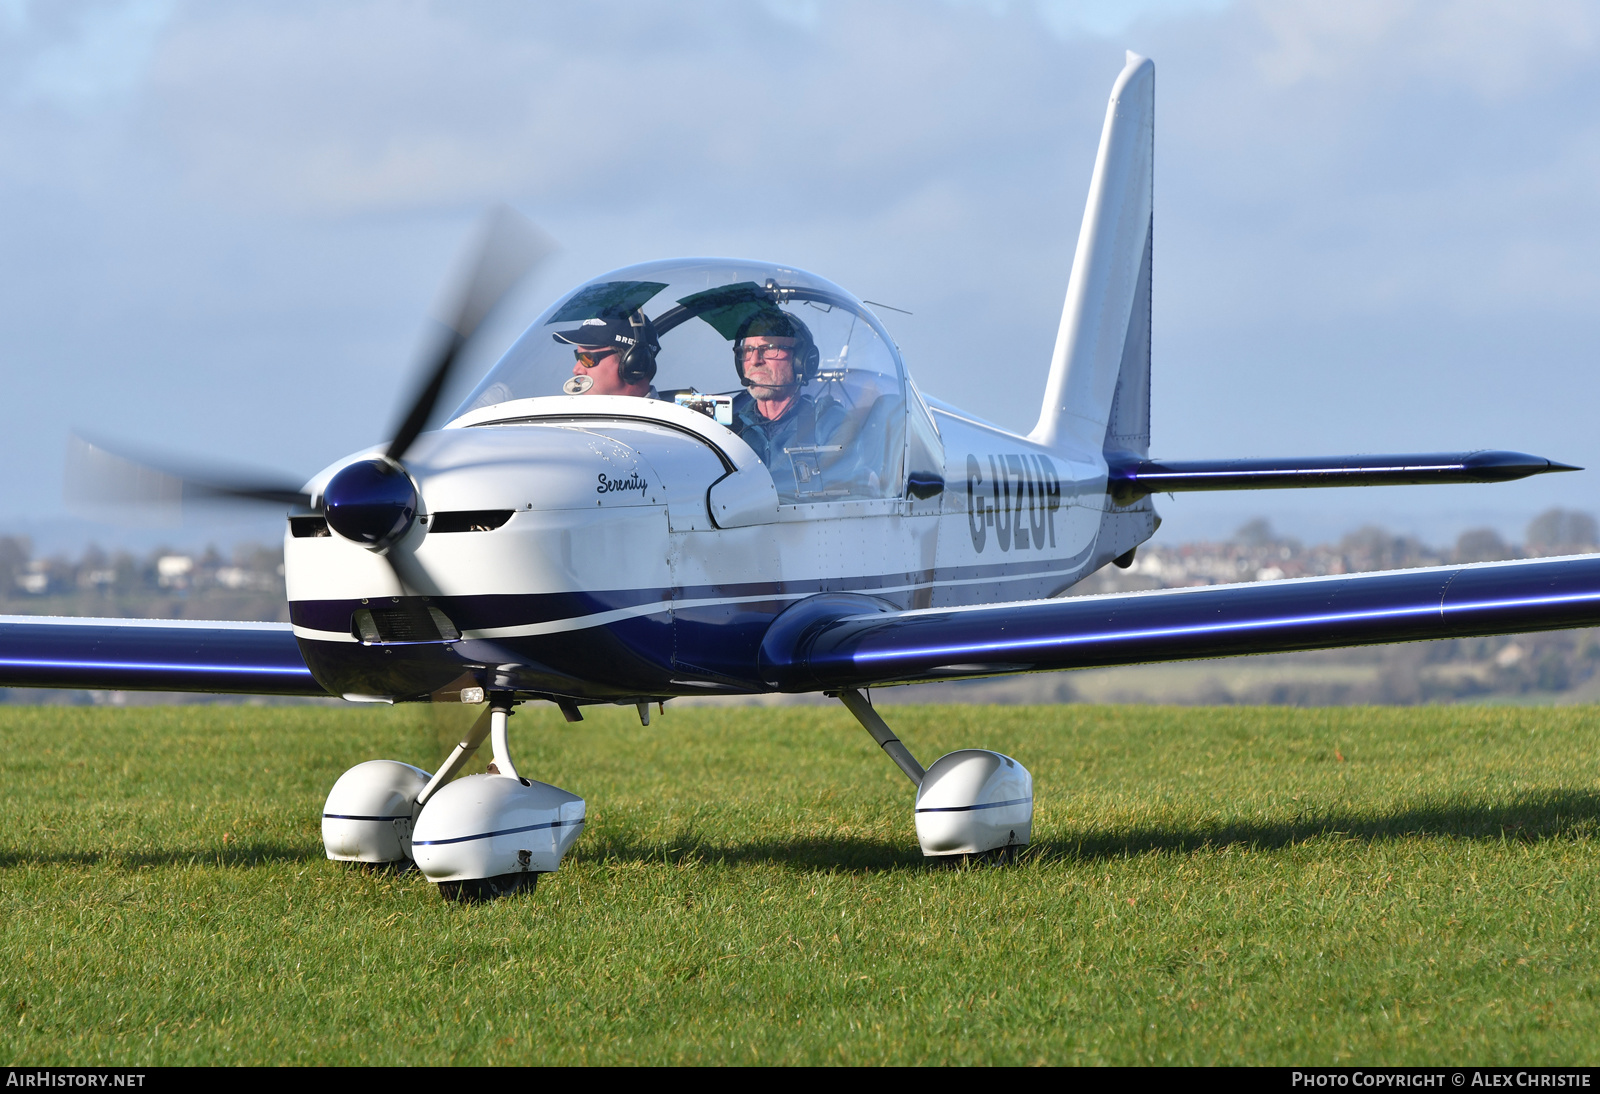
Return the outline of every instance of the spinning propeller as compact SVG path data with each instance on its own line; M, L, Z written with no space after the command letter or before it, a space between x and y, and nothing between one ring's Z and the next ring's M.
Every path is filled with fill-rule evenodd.
M69 443L67 477L69 498L79 502L175 506L185 498L259 502L300 507L323 515L333 533L382 554L406 535L416 519L419 495L402 459L428 422L458 360L483 323L514 286L554 251L554 243L531 223L507 207L499 207L486 220L473 258L450 305L443 339L422 374L422 381L384 454L351 464L337 471L318 498L284 477L249 473L230 475L184 467L167 458L130 457L74 435Z

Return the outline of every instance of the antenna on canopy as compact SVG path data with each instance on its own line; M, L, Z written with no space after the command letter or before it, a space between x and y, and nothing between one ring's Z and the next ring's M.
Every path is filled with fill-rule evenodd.
M883 308L903 314L910 315L915 314L908 310L889 305L879 302L868 300L863 300L862 302L871 306Z

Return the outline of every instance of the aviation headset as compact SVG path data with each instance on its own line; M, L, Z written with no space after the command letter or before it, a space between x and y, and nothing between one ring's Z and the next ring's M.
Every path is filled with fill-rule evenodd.
M757 312L741 325L733 342L735 368L742 384L748 387L750 382L745 375L741 346L746 337L791 337L796 340L792 359L796 386L804 386L816 378L820 364L820 353L808 328L798 318L776 308L768 308Z
M652 325L641 309L636 309L626 316L632 338L632 345L627 346L620 356L618 370L619 377L624 383L633 384L651 381L657 373L656 357L659 345Z

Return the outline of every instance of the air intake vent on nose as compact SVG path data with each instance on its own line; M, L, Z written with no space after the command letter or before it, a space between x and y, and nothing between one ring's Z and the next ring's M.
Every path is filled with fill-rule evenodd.
M504 525L513 514L514 510L473 510L444 512L431 515L428 526L432 533L456 532L478 532L495 530Z
M352 634L364 644L392 644L455 641L460 638L460 632L444 613L435 607L409 604L390 608L358 609L352 616Z
M322 538L329 537L330 533L325 518L321 516L297 516L288 518L292 538Z

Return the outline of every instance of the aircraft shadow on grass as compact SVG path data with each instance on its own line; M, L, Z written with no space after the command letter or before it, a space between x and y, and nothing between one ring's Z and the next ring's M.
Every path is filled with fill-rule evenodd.
M1088 830L1033 844L1029 856L1084 860L1110 859L1151 852L1183 853L1219 849L1275 850L1315 841L1374 843L1403 840L1463 840L1532 843L1546 840L1592 836L1600 831L1600 794L1591 791L1559 790L1526 794L1510 802L1487 802L1467 798L1435 800L1401 807L1388 812L1307 811L1289 820L1237 821L1207 825L1142 826L1124 830Z
M1403 840L1463 840L1529 843L1600 835L1600 792L1557 790L1526 794L1510 802L1486 802L1471 799L1437 800L1383 812L1307 811L1288 820L1238 821L1214 824L1071 829L1020 850L1020 863L1094 861L1152 853L1185 853L1231 849L1270 851L1321 840L1367 843ZM580 858L593 862L657 863L670 866L698 864L774 864L799 872L838 870L877 871L948 868L953 860L927 859L913 843L877 838L798 838L719 842L688 832L666 840L647 840L620 833L579 842ZM322 849L314 844L260 843L221 847L101 851L34 851L16 849L0 852L0 869L29 865L129 868L197 865L238 869L282 863L305 863L323 859Z
M1223 848L1270 851L1319 840L1371 843L1409 839L1535 842L1600 834L1600 792L1558 790L1527 794L1507 803L1468 799L1436 800L1385 812L1308 811L1288 820L1238 821L1206 825L1143 826L1126 829L1088 828L1068 831L1031 844L1019 854L1021 863L1104 860L1149 853L1186 853ZM720 842L685 833L671 840L638 840L621 835L589 843L579 852L587 860L661 863L666 865L771 863L802 871L837 869L852 870L938 869L952 864L947 860L928 860L913 844L870 838L807 838Z

